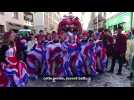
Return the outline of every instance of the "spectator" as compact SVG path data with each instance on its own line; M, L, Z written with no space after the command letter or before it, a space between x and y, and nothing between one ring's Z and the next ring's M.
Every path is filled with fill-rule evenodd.
M107 29L105 29L103 35L101 35L101 39L103 42L103 44L107 51L107 56L109 59L112 55L113 49L113 38L110 33ZM107 61L107 65L108 67L108 63Z
M116 59L118 60L119 65L119 69L117 75L121 75L122 73L123 58L125 54L126 50L126 38L122 33L123 28L120 26L119 26L117 30L117 34L116 39L114 46L113 55L112 61L111 68L108 72L112 72L113 73L115 65Z
M127 46L126 59L127 59L129 63L127 64L129 65L131 70L130 74L131 75L126 78L129 78L131 80L133 77L133 71L134 67L133 69L134 65L134 37L133 39L134 34L134 30L133 29L131 35L129 35L129 39L127 41Z
M40 35L44 34L43 30L40 30L39 33Z

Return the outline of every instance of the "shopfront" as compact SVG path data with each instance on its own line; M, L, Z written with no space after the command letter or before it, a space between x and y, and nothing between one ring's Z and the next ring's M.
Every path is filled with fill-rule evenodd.
M113 17L107 20L106 21L106 28L110 29L113 33L117 28L118 26L122 26L124 30L125 31L129 31L131 28L131 22L132 18L131 20L132 13L130 12L124 12L120 13L120 14Z

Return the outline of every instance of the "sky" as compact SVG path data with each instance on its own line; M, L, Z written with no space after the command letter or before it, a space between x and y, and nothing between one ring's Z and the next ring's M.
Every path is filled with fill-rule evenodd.
M73 15L78 17L83 25L83 29L86 30L88 26L90 19L91 12L85 12L84 16L83 14L82 16L82 12L72 12ZM61 17L63 18L64 15L70 13L68 12L60 12Z

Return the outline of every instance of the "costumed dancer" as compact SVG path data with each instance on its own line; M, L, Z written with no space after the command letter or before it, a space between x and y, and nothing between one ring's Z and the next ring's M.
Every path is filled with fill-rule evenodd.
M75 38L73 34L73 33L68 32L69 36L69 41L67 45L68 49L67 48L68 54L69 66L71 70L73 76L79 76L79 77L83 75L84 71L83 73L82 66L82 60L79 53L81 48L80 47L80 46L77 42L76 44Z
M94 54L93 43L88 41L88 34L89 36L88 32L83 32L82 35L81 48L81 52L80 52L82 59L83 66L85 71L85 76L88 77L89 75L94 76L96 75L96 68L95 64L96 66L95 61Z
M111 59L113 51L113 38L111 32L109 30L105 29L103 34L101 35L101 39L103 43L103 48L106 48L107 50L107 56L108 58L107 65L108 67L108 63Z
M43 64L44 66L44 61L43 63L45 55L44 50L44 48L42 42L42 38L39 34L39 36L37 36L37 40L38 42L30 52L28 52L26 60L27 61L29 73L31 77L37 79L39 75L40 76L41 75L41 71Z
M16 47L14 42L13 41L15 37L14 37L13 33L6 33L4 34L9 36L8 39L9 39L7 51L6 49L5 54L5 62L3 62L2 67L3 68L6 75L9 81L9 82L8 86L10 87L14 86L21 87L26 86L26 85L28 81L29 76L28 75L27 71L27 67L25 63L20 60L16 58ZM10 36L10 40L9 38Z
M64 77L69 77L73 76L72 71L71 73L71 69L69 65L69 59L68 61L69 55L69 36L64 34L65 38L64 36L64 42L62 44L63 56L64 54L63 58L63 62L64 72Z
M100 39L100 33L98 32L96 33L95 34L95 40L96 38L95 43L96 56L97 66L97 71L101 73L105 71L106 70L107 62L107 57L106 52L107 54L106 49L103 45L103 43Z
M62 50L62 46L59 40L58 41L59 37L57 33L55 34L53 34L53 40L54 38L53 43L49 44L48 43L47 49L46 58L49 72L50 76L54 77L63 76L64 75L63 66L63 57Z

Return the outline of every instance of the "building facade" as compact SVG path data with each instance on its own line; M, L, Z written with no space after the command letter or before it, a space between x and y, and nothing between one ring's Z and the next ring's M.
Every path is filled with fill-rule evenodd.
M106 14L105 12L92 12L90 17L90 21L88 25L88 30L92 30L97 31L102 28L105 28Z
M46 31L51 33L53 31L57 31L58 25L61 19L60 13L58 12L45 12L45 20L44 18L45 24L45 29Z
M32 27L33 25L33 14L34 13L30 12L27 14L23 12L0 12L0 33L12 30L13 29L19 30L20 29L25 26Z
M45 23L43 22L45 22L44 19L44 12L35 12L34 15L34 28L37 34L39 31L40 30L44 30Z
M94 30L94 26L95 28L94 23L93 21L95 17L95 12L91 12L91 16L90 14L89 18L90 16L90 20L88 24L88 30Z
M110 29L113 33L117 28L118 26L122 26L124 30L124 31L128 31L131 30L133 24L132 21L133 17L132 19L133 12L107 12L106 15L106 28Z
M97 31L102 28L105 28L105 19L106 17L105 12L99 12L95 13L95 18L93 19L94 29L96 31Z
M59 23L61 19L59 12L38 12L34 13L34 27L37 33L38 32L40 31L38 30L42 30L46 32L51 33L53 31L57 31L57 28Z

